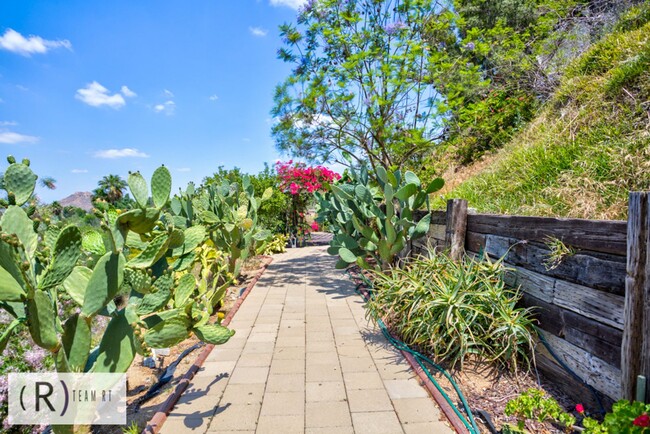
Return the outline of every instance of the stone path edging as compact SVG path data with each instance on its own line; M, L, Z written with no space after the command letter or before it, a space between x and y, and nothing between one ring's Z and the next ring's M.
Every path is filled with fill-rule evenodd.
M193 364L180 380L176 387L169 397L162 403L141 434L156 434L159 432L166 420L168 415L187 388L192 379L203 365L208 357L215 347L213 344L208 344L195 360ZM244 301L255 285L273 260L271 256L264 256L264 263L261 270L252 280L238 299L222 322L222 326L228 326Z

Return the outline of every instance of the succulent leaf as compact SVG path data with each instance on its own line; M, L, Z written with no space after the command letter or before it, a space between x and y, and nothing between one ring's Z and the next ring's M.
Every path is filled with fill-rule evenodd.
M54 303L50 296L49 292L40 290L34 291L34 298L27 301L28 323L31 336L35 343L41 347L51 351L55 349L58 345L58 340L56 330L56 312Z
M27 202L31 197L35 188L37 177L28 165L15 163L8 167L4 174L4 187L6 191L12 193L15 198L15 205L21 206Z
M92 316L98 312L111 301L116 295L123 281L123 274L126 261L124 257L121 253L117 253L109 252L99 259L88 282L85 292L82 313L87 316Z
M81 255L82 238L80 230L75 226L70 225L64 228L60 233L55 244L52 254L52 261L45 272L44 276L39 285L40 289L47 289L55 287L61 284L70 274L75 266L77 261Z
M74 314L64 323L64 331L62 337L62 343L66 356L69 369L73 372L82 372L85 366L89 355L92 337L89 323L89 319L78 314Z
M92 372L101 373L123 373L129 368L136 354L136 346L133 331L125 316L124 311L122 311L112 318L107 327L100 344L96 360L92 366Z
M172 178L170 172L164 165L155 170L152 176L151 181L152 197L154 206L159 209L165 206L169 199L172 186Z
M138 205L142 208L146 208L148 203L148 198L149 198L147 182L146 181L139 171L130 173L128 177L128 184L132 194Z
M235 331L219 325L215 324L207 324L200 326L196 327L192 330L196 337L203 342L215 345L220 345L226 343L235 333Z

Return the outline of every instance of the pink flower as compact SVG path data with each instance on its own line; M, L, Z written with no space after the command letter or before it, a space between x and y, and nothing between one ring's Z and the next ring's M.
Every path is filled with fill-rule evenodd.
M290 185L290 191L292 195L295 195L299 193L300 187L294 182L293 181Z
M319 226L317 222L315 221L311 223L311 227L313 231L317 231L319 230Z
M583 414L584 414L585 410L583 405L579 403L579 404L576 405L575 409L578 413Z
M650 416L645 413L641 415L634 419L633 424L633 425L641 427L650 427Z

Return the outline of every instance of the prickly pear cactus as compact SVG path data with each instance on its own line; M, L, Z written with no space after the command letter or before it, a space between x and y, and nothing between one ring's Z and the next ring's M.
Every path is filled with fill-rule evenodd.
M175 227L173 216L163 214L162 209L168 204L172 178L164 166L157 169L151 179L151 196L147 183L139 172L129 175L129 185L138 207L122 212L108 208L98 211L102 219L102 233L93 231L82 234L76 226L52 227L36 233L35 223L24 206L32 197L37 177L31 170L27 161L18 164L11 156L1 184L8 194L0 222L0 307L16 318L0 337L0 349L4 348L11 335L26 327L36 344L51 352L58 372L126 372L137 353L147 356L152 348L173 346L193 334L205 342L219 344L226 342L234 332L209 321L221 289L200 284L187 269L196 262L196 251L206 238L206 230L203 226ZM111 318L98 346L92 349L91 325L99 315ZM64 319L58 315L59 299L62 294L78 305L78 312ZM98 258L90 269L79 260L84 256L93 255ZM124 295L125 302L116 304L114 300L118 294Z
M407 246L409 241L425 236L429 228L431 215L427 214L416 223L413 219L413 212L424 207L429 210L429 195L443 187L444 182L440 177L425 186L413 172L408 171L403 174L399 171L388 172L382 167L377 168L376 183L370 178L366 168L362 167L359 171L352 169L349 173L350 181L332 185L332 191L325 194L318 193L317 198L320 206L317 221L327 222L337 231L328 250L330 254L339 256L337 268L344 268L353 262L364 268L372 268L366 258L371 257L375 260L376 268L384 268L395 262L397 255Z
M225 180L219 185L209 185L203 188L201 194L188 204L182 195L172 200L172 211L180 210L181 215L188 216L187 210L191 209L192 214L206 229L209 237L215 247L228 253L229 273L238 276L242 262L254 251L256 243L265 241L272 237L272 233L267 230L263 230L258 227L258 210L263 201L268 200L272 194L272 189L267 189L261 197L256 197L253 187L248 176L244 176L241 183L230 183Z

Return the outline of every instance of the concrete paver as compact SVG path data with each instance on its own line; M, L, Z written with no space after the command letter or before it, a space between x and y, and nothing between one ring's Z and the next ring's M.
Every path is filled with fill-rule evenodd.
M354 291L354 286L341 271L334 269L334 258L327 255L324 247L306 247L275 256L274 261L241 306L230 326L238 332L229 342L214 349L162 427L163 434L198 433L326 433L330 434L363 433L453 433L448 423L442 420L440 411L406 361L383 337L366 318L362 300Z

